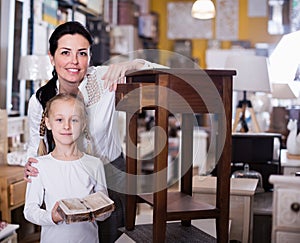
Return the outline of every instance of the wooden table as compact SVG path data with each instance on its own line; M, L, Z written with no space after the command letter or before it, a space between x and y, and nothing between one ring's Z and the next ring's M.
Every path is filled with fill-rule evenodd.
M11 211L25 204L25 200L26 183L23 179L24 173L24 167L18 166L0 165L0 209L2 217L2 220L11 223L12 219L11 218Z
M167 221L181 220L182 225L189 226L192 219L209 218L216 218L217 242L228 242L229 203L231 149L232 92L232 77L237 72L230 70L210 70L180 69L155 69L126 73L127 84L118 84L116 95L116 110L125 111L127 119L126 154L127 188L127 194L126 217L126 230L133 230L135 225L136 207L136 202L145 202L153 206L153 242L165 242L166 225ZM217 123L216 134L216 153L218 159L216 205L199 202L192 197L193 134L194 120L194 113L211 113L216 114ZM131 176L137 174L137 118L141 109L150 109L155 110L155 125L161 129L155 133L154 146L157 153L154 159L154 182L152 186L152 193L144 194L138 194L137 177ZM177 192L168 192L167 184L168 132L168 117L170 113L182 113L182 119L182 149L181 153L182 159L181 171L184 171L181 181L181 189Z

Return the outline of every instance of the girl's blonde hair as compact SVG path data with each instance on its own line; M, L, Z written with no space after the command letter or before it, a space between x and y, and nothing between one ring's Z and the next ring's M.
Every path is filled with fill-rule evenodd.
M51 107L53 102L57 100L61 100L65 101L74 100L76 101L76 105L81 109L82 117L85 121L87 124L87 113L85 107L84 101L82 97L76 94L70 93L59 93L48 101L46 104L46 106L41 119L39 132L40 136L40 141L38 149L38 155L40 156L48 154L47 148L44 139L47 129L45 121L46 116L48 118L51 111ZM87 139L89 140L89 134L87 130L87 128L86 127L84 133Z

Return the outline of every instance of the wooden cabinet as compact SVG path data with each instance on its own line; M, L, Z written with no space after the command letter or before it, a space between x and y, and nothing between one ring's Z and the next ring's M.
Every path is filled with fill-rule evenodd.
M296 172L300 172L300 159L298 159L299 157L297 157L297 159L288 158L287 154L287 150L286 149L282 149L281 152L281 163L283 175L290 175L294 176Z
M153 206L153 242L164 242L165 238L167 221L181 220L182 225L191 226L191 219L210 218L216 218L217 242L228 242L230 173L231 151L232 85L232 76L237 73L232 70L211 70L181 69L157 69L126 73L127 84L119 84L116 93L116 109L127 113L126 161L127 182L126 229L133 230L135 225L136 203L141 200ZM194 113L212 113L216 115L217 124L216 129L216 157L218 162L216 204L212 205L197 201L192 195L193 137ZM153 185L149 185L152 193L138 193L137 188L138 178L130 175L137 175L137 119L140 109L150 109L155 110L155 124L158 129L155 133L154 144L156 155L154 159ZM182 177L180 192L169 192L167 186L168 137L168 117L170 113L182 115L181 158L181 173Z
M23 205L25 201L26 183L23 179L24 173L24 168L19 166L0 165L0 209L2 217L2 220L11 223L11 211L14 209Z
M230 232L230 240L246 243L252 242L253 216L253 199L257 185L259 179L241 178L231 178L230 197L230 205L229 216L231 221ZM193 194L196 199L203 201L210 204L214 205L216 201L216 177L208 176L193 176Z
M300 185L300 177L293 176L275 175L270 175L270 182L274 184L273 203L272 222L272 243L295 243L299 242L300 236L300 193L299 189Z

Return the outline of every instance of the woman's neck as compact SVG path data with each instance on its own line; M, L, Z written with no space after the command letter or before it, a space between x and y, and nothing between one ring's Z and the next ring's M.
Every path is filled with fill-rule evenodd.
M71 87L73 86L66 87L68 88L61 86L59 88L59 93L70 93L77 94L79 91L78 86L73 85L75 86Z
M74 83L70 82L59 81L59 78L58 80L58 85L59 93L72 93L77 94L79 91L79 83L75 82Z

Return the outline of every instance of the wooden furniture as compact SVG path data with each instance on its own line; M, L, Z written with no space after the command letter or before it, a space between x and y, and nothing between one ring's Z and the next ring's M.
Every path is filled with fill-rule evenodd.
M300 193L299 189L300 185L300 177L293 176L275 175L270 175L270 182L274 184L273 202L272 223L272 243L295 243L299 242L300 236Z
M281 163L283 175L292 175L294 176L296 172L300 172L300 159L291 159L287 157L287 151L286 149L282 149L281 152Z
M127 84L118 84L116 95L116 110L125 111L127 116L126 159L127 183L126 230L133 230L135 225L136 207L136 202L146 202L153 206L153 242L165 242L166 225L167 221L181 220L182 225L189 226L192 219L207 218L216 218L217 242L228 242L229 210L230 171L231 153L231 130L232 108L232 76L237 73L232 70L210 70L180 69L156 69L126 73ZM216 129L216 157L218 162L217 177L217 189L216 204L212 205L200 202L192 197L192 180L193 130L193 113L212 113L216 115L217 124ZM154 159L154 165L153 184L149 193L145 194L137 191L137 159L137 119L140 109L150 109L155 110L155 124L159 128L155 133L154 146L157 154ZM181 154L182 158L181 173L182 177L180 192L169 192L167 187L168 125L168 113L182 113L181 139L182 145Z
M244 169L244 164L248 162L250 169L261 173L263 181L262 182L264 190L268 191L272 190L273 186L269 183L268 179L271 174L281 174L281 160L280 156L281 144L281 139L282 135L278 133L233 133L232 136L232 169L231 167L232 172Z
M20 143L26 140L27 128L27 117L7 117L7 114L5 110L0 110L0 119L1 123L0 132L0 154L3 154L0 157L0 202L1 220L8 222L12 222L11 211L23 205L25 201L25 197L26 183L23 179L24 173L24 167L7 165L7 156L8 150L12 150L17 149Z
M23 180L24 172L24 168L19 166L0 165L0 208L2 220L10 223L12 221L11 216L11 211L23 205L25 201L26 182Z
M257 179L241 178L231 178L230 189L230 210L229 216L231 220L230 235L230 240L235 240L239 242L247 243L252 242L253 216L253 198L256 188L258 181ZM196 199L201 200L207 203L214 205L216 201L216 177L208 176L193 176L193 194Z

